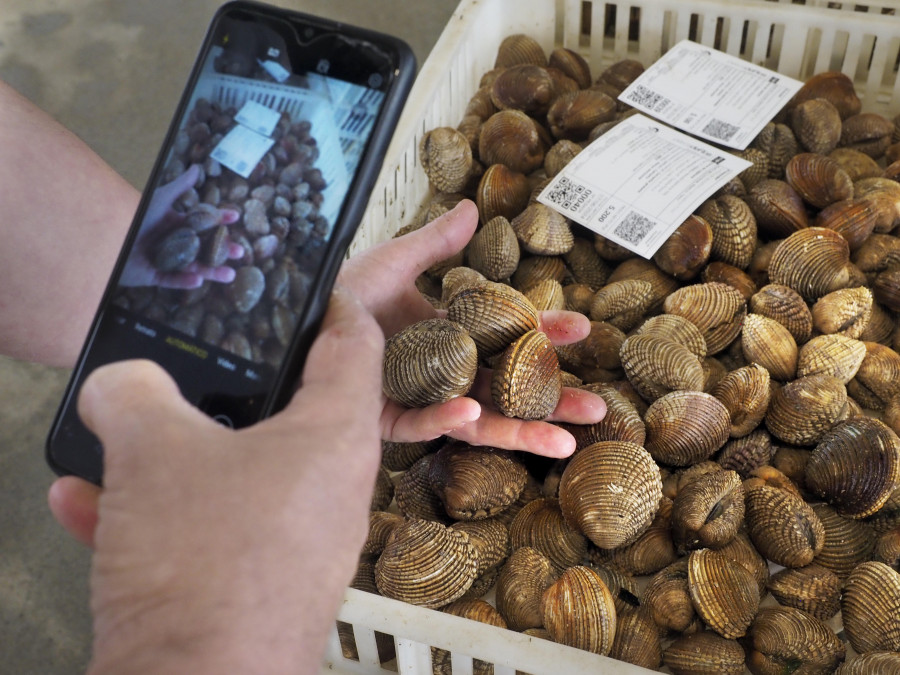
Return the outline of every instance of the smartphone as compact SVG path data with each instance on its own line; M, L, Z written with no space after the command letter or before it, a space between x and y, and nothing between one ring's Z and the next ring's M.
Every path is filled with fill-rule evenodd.
M218 422L233 428L245 427L281 409L289 399L326 308L337 271L361 219L414 76L416 65L410 48L399 39L341 23L252 2L239 1L223 5L213 19L51 429L46 445L47 461L58 474L73 474L99 484L104 471L101 442L82 424L75 409L79 388L92 370L106 363L133 358L152 358L172 375L186 398Z

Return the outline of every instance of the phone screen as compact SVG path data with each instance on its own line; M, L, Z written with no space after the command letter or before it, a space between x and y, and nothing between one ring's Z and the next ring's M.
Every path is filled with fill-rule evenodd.
M241 3L241 8L222 11L213 24L147 188L129 238L48 443L48 456L56 469L99 481L101 447L79 420L72 400L85 377L99 365L122 359L149 358L161 364L177 380L184 396L223 424L237 428L259 420L285 376L285 364L297 348L297 328L309 324L317 308L312 301L325 277L328 288L357 223L347 232L346 219L358 219L369 193L359 194L360 173L377 173L366 153L398 74L398 56L387 46L349 32L343 26L293 14L288 19ZM54 447L78 449L54 454ZM348 197L355 202L348 217Z

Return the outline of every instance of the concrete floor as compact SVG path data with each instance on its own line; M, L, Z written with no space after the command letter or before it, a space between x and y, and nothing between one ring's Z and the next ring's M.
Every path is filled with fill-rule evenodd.
M0 77L74 131L135 186L143 186L207 24L219 1L205 0L3 0L0 21ZM67 372L0 358L0 672L20 675L82 672L90 656L91 628L88 600L89 551L74 542L52 521L44 497L53 477L43 460L43 440L67 378ZM293 2L275 0L276 4L396 34L410 42L421 64L457 4L456 0L308 0Z

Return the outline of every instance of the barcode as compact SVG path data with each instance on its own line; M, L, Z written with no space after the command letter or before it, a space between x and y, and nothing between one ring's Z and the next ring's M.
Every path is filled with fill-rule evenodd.
M591 189L581 184L574 182L566 177L561 177L555 186L548 192L547 199L562 208L571 212L575 213L585 201L592 193Z
M739 127L720 120L713 119L709 121L703 129L703 133L716 139L725 141L730 140L739 129Z
M632 210L614 230L614 233L622 239L633 245L639 244L644 238L655 226L655 222Z
M647 109L659 112L666 108L671 101L666 97L647 88L641 85L637 85L629 94L628 98L632 102Z

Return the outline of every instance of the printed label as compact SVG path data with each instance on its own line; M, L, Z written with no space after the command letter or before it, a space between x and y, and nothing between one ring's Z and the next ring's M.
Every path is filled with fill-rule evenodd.
M213 150L209 156L244 178L247 178L263 157L274 144L274 140L253 131L241 125L236 125L220 142Z
M261 135L267 137L271 136L281 117L280 113L268 107L258 103L252 100L248 100L242 107L235 116L235 120L240 124Z

